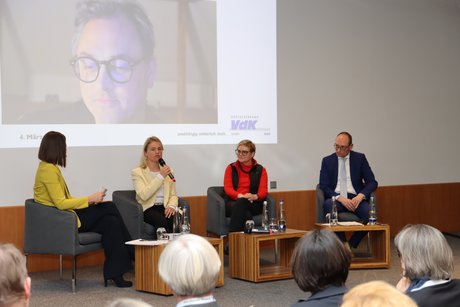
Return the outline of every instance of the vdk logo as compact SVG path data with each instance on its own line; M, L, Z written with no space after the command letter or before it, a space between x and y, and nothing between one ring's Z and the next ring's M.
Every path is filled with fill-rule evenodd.
M257 120L231 120L231 130L256 130L256 126Z

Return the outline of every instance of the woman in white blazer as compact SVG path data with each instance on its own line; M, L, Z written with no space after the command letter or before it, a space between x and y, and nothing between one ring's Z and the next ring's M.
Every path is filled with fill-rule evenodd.
M144 214L144 221L152 225L156 228L163 227L169 232L172 232L173 217L175 213L175 210L178 205L178 198L176 192L175 182L171 179L172 169L167 165L161 162L164 148L160 139L152 135L145 141L139 167L133 169L131 173L134 187L136 194L136 200L143 206Z

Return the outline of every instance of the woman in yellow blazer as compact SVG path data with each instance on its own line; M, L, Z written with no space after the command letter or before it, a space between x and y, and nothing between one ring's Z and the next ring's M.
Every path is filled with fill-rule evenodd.
M132 282L124 280L123 274L132 269L132 249L124 243L130 240L129 234L113 202L102 202L106 191L102 191L83 197L73 197L70 193L59 167L66 167L66 139L64 135L58 132L51 131L46 133L41 142L38 155L40 161L36 174L34 188L34 200L41 204L55 207L61 210L73 211L78 217L78 232L96 232L102 234L102 242L105 254L105 260L103 269L105 287L108 280L113 280L117 287L132 287Z
M144 221L152 225L156 228L163 227L169 232L172 232L173 217L175 213L175 209L178 205L178 198L176 192L175 182L170 178L169 174L172 174L172 169L166 164L160 165L164 148L162 143L159 138L152 136L145 141L139 167L133 169L131 173L137 201L143 206L144 216Z

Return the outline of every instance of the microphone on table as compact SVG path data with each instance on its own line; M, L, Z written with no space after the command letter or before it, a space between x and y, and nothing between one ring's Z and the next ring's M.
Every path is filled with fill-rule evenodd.
M165 161L161 158L160 157L159 162L160 166L164 167L166 165ZM168 175L172 181L176 182L176 180L173 174L170 172Z

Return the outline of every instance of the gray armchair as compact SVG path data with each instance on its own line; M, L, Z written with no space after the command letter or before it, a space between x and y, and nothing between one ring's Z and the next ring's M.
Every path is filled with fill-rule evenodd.
M326 221L324 210L324 206L323 206L325 198L323 190L319 187L319 183L316 187L316 222L319 223L325 223ZM353 221L360 222L360 220L358 216L351 212L340 212L338 217L339 221ZM372 193L371 196L374 196L374 203L377 209L377 204L376 199L374 193Z
M224 199L225 195L224 188L223 186L215 186L213 187L209 187L207 191L207 232L223 236L227 235L229 231L228 226L231 218L225 216L225 203ZM276 217L276 201L273 196L267 194L267 203L269 218ZM262 218L262 214L254 216L252 216L256 226L261 226Z
M37 203L32 199L25 200L25 222L24 245L24 252L26 256L29 254L51 254L60 255L60 276L62 280L62 256L67 255L72 256L73 260L72 267L72 291L75 292L76 284L76 257L81 254L97 250L102 249L101 236L100 234L92 232L79 233L77 225L77 215L71 212L60 210L54 207L44 205Z
M132 239L152 239L154 236L155 230L153 226L145 222L144 221L143 213L143 209L141 205L136 201L136 194L135 190L120 190L118 191L114 191L112 195L112 199L119 211L128 230L130 234ZM188 205L187 201L179 197L179 207L181 208ZM188 214L190 214L190 210L187 210ZM190 222L190 215L189 220Z

